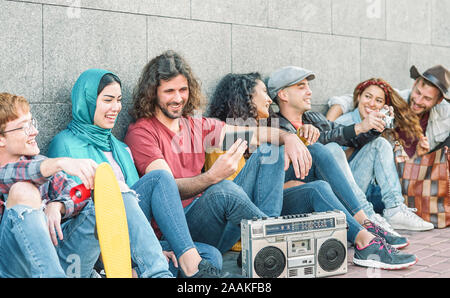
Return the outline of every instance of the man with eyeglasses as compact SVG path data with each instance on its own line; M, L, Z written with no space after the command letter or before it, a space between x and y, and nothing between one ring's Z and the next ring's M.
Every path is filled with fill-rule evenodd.
M92 201L85 201L79 204L74 204L69 195L69 190L77 184L67 178L61 171L80 177L87 188L92 188L97 164L91 160L75 160L68 158L48 159L39 155L40 151L36 142L36 137L38 133L36 120L32 118L29 105L25 98L5 93L0 93L0 260L0 277L89 277L99 254L98 241L94 236L95 216ZM60 226L61 218L63 222Z
M78 176L86 188L93 189L97 163L91 159L49 158L39 155L40 150L36 142L36 137L38 133L36 120L32 118L29 105L25 98L7 93L0 93L0 277L100 277L93 268L99 257L100 251L99 243L95 236L95 214L92 199L74 202L70 196L70 191L77 183L65 175ZM127 216L135 219L132 224L128 224L130 235L130 246L134 263L133 274L142 277L173 277L169 269L167 261L162 252L154 246L140 245L142 239L158 241L146 217L133 196L133 200L124 200Z

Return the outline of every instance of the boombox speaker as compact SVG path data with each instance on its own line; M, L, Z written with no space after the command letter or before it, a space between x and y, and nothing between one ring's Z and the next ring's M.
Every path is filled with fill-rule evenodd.
M247 277L254 278L291 278L322 277L347 273L347 227L345 215L341 210L316 213L293 215L271 218L266 218L241 221L242 263L242 274Z

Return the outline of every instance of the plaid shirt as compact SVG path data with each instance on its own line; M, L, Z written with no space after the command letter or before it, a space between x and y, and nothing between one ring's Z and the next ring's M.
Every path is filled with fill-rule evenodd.
M2 167L0 167L0 191L1 195L0 200L0 223L3 214L8 194L13 184L19 182L28 182L34 184L39 188L43 202L46 204L50 202L60 202L64 204L65 208L65 213L63 216L63 220L77 215L87 203L87 200L75 205L69 194L71 188L77 185L77 183L71 179L68 178L63 172L59 172L50 177L43 177L40 170L41 164L47 158L40 155L33 157L23 157L17 162L13 163L9 163Z

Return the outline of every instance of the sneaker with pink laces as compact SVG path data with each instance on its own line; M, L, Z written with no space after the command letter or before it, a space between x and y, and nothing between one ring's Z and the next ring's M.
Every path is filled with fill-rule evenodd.
M383 237L376 236L368 245L362 248L356 245L353 260L354 264L365 267L377 268L389 270L395 270L407 268L417 263L418 259L415 255L402 253L387 243Z
M409 242L406 237L398 236L387 231L375 223L369 220L367 220L363 223L363 227L364 227L370 232L376 236L379 236L385 239L387 243L394 247L394 248L399 249L403 248L409 245Z

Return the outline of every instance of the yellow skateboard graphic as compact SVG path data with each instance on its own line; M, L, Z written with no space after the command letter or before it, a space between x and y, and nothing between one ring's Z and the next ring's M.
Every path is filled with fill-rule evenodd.
M108 163L101 163L96 170L94 190L94 198L97 232L100 246L101 254L107 278L132 278L130 248L128 228L124 204L119 185L111 167Z

